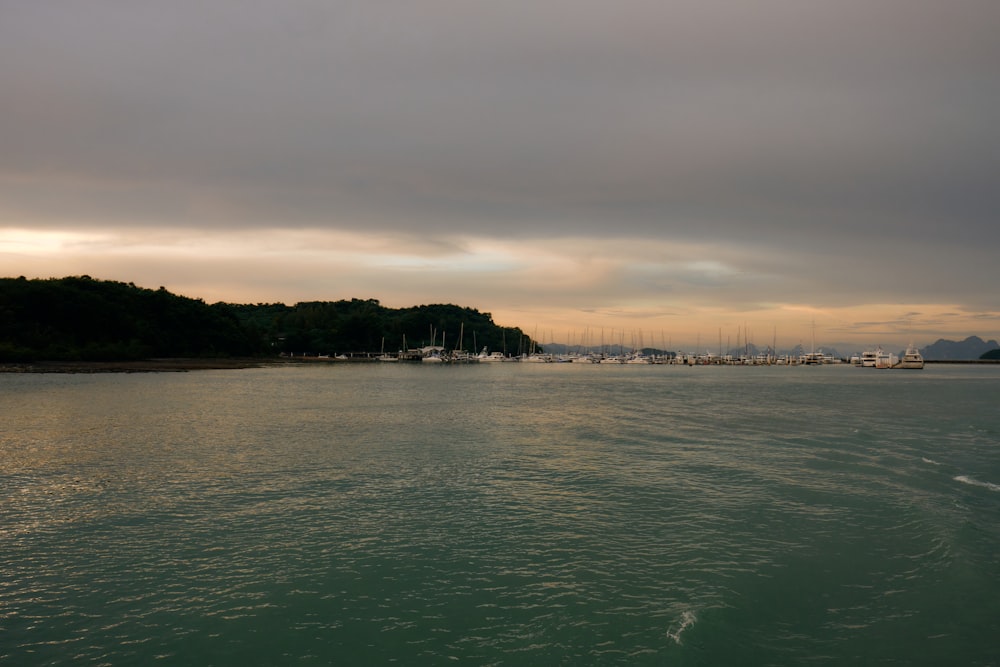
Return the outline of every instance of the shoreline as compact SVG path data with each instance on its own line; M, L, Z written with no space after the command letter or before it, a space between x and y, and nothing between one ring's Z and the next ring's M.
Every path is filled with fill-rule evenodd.
M297 364L320 363L338 363L366 361L375 361L368 358L353 358L346 360L321 357L269 357L267 358L160 358L126 361L45 361L0 363L0 374L9 373L29 373L36 374L53 373L72 374L184 372L206 370L236 370ZM926 364L942 365L947 364L969 365L973 364L992 365L1000 364L998 360L925 360Z
M235 370L283 364L282 359L239 358L158 358L153 359L126 361L44 361L0 363L0 373L141 373L164 372L184 372L200 370Z

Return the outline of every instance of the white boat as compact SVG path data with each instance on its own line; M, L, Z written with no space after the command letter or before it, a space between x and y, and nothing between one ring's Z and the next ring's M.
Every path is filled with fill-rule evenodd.
M824 361L824 356L822 352L813 351L802 355L799 362L806 365L821 365Z
M923 369L925 363L923 358L919 351L911 343L905 351L903 356L897 364L892 367L894 368L907 369Z
M823 362L823 354L821 350L817 351L815 347L815 321L813 321L813 327L811 351L800 356L800 363L806 365L821 365Z
M500 362L504 361L504 356L501 352L495 351L489 354L486 347L484 347L480 354L477 357L480 362Z
M868 367L872 368L876 367L878 358L881 353L881 348L877 348L874 350L867 350L862 353L860 357L860 362L858 365L862 367Z
M386 354L384 350L384 336L382 340L380 355L376 359L377 361L382 362L398 362L399 358L398 355L394 356L390 354Z
M435 346L431 345L420 349L419 351L422 363L443 363L444 361L443 355L444 351L444 347L440 346Z
M895 354L884 352L879 349L875 367L884 369L893 368L898 362L898 358Z

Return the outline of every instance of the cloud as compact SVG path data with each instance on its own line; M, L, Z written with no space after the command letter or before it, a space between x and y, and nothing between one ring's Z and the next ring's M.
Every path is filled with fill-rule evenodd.
M184 272L204 294L256 290L290 299L367 293L421 301L460 293L516 305L559 301L586 313L767 313L784 303L839 310L865 304L896 304L925 313L924 304L952 304L972 312L993 312L993 229L999 203L993 176L1000 171L1000 90L994 82L1000 59L1000 4L978 0L809 3L775 0L740 2L457 2L218 2L122 3L93 0L77 3L13 3L0 26L0 228L103 238L93 245L63 244L61 266L144 273L166 284ZM37 270L49 251L8 244L4 261Z

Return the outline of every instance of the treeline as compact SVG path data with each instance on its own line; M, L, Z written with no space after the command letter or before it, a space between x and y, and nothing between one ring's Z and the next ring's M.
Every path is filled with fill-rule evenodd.
M111 361L168 357L219 357L378 352L382 347L393 352L403 346L415 347L446 342L448 349L458 348L460 332L462 349L487 346L492 350L508 349L513 353L529 343L519 328L496 327L490 314L452 305L429 305L400 309L385 308L374 299L294 304L207 304L202 300L176 295L162 288L151 290L128 283L98 280L81 276L53 279L0 278L0 361L69 360Z
M247 331L257 340L267 341L271 350L295 354L371 353L383 351L393 353L400 349L442 344L449 349L506 351L512 354L529 347L531 343L520 328L496 326L490 313L482 313L475 309L443 304L423 305L399 309L384 308L376 299L353 299L331 302L302 302L292 306L281 304L229 305Z

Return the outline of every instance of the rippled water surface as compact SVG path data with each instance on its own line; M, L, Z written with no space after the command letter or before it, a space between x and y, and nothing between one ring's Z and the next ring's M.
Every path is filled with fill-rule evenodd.
M0 375L0 663L13 665L246 664L628 664L632 665L997 664L1000 652L1000 367L932 366L916 372L848 368L712 368L503 364L451 367L327 364L311 366L171 374Z

